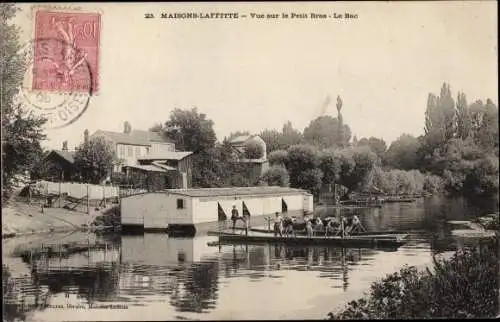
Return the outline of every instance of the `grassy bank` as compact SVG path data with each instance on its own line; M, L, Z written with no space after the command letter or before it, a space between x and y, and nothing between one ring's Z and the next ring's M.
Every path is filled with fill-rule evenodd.
M380 281L373 283L368 296L351 302L340 312L328 314L329 319L397 319L420 318L485 318L498 316L499 278L498 237L482 242L478 248L457 251L451 259L434 260L434 267L419 272L415 267L405 267L398 272L388 275Z
M109 212L109 208L99 209L93 208L89 213L78 211L74 211L62 208L44 208L43 211L41 205L37 203L29 204L19 201L12 201L2 208L2 237L5 238L35 234L55 232L62 232L86 229L100 216ZM99 227L98 224L93 227Z

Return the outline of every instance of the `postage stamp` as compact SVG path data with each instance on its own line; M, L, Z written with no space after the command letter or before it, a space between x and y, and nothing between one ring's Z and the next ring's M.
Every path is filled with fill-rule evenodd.
M96 92L98 88L98 74L100 30L100 13L77 13L55 12L38 10L35 17L35 40L37 44L34 49L34 69L38 72L34 73L32 88L35 90L73 92L88 92L88 77L90 72L91 91ZM49 46L40 46L42 40L54 39Z
M26 69L17 103L30 112L46 118L47 120L46 126L50 129L56 129L64 127L77 121L85 113L91 98L98 91L99 69L99 52L101 21L101 13L75 12L65 12L45 10L37 10L35 14L35 21L34 39L26 44L21 50L21 55L25 57L27 69Z

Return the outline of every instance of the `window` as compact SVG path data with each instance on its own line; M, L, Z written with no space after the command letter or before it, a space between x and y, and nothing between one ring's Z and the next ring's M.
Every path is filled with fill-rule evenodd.
M136 156L140 156L141 154L141 148L140 147L136 147Z
M119 156L125 156L125 147L122 145L120 145L119 148Z
M127 155L128 157L132 157L133 155L133 149L130 145L127 150Z
M184 209L184 200L182 199L177 199L177 209Z

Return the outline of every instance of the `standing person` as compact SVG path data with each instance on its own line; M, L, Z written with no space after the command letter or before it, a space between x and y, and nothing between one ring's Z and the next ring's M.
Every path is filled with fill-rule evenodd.
M308 218L306 221L306 227L307 237L312 237L313 235L313 229L311 220Z
M233 231L235 230L236 226L236 221L237 221L239 217L239 213L236 207L236 205L233 205L233 208L231 212L232 227Z
M283 227L282 218L279 214L278 212L275 213L274 228L274 236L278 236L278 233L281 238L283 234Z

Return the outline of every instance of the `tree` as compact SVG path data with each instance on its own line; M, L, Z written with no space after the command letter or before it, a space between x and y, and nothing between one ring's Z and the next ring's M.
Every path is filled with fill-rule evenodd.
M386 142L383 139L379 138L371 137L367 139L363 138L359 140L357 146L366 146L370 148L379 158L383 159L387 148Z
M348 195L354 190L361 187L361 186L368 176L377 162L377 157L368 147L361 147L359 148L349 148L339 151L340 155L340 171L338 183L344 186L348 189L346 195Z
M233 148L226 139L224 142L212 148L197 153L193 158L193 186L200 188L222 187L241 186L248 186L253 184L245 175L247 172L246 163L241 163L233 152Z
M263 147L257 141L253 140L249 140L249 141L245 143L245 158L250 159L258 159L262 158L263 154Z
M458 137L464 140L470 136L471 128L471 120L470 113L465 94L459 91L457 98L456 107L457 131L457 137Z
M75 152L74 159L75 168L77 168L82 179L86 182L97 184L111 172L114 164L117 160L115 153L110 144L101 137L95 137L77 147Z
M14 99L18 92L23 79L26 66L23 55L19 54L20 47L19 40L20 28L8 23L15 16L17 9L13 4L4 3L0 5L0 32L2 39L0 46L0 51L2 55L0 62L1 83L0 102L2 114L1 128L2 134L2 201L7 201L11 194L14 186L18 181L18 177L31 169L35 163L44 154L39 143L47 137L42 127L47 119L35 116L14 103Z
M150 132L157 132L161 133L163 130L163 125L160 123L158 123L154 125L147 130Z
M293 129L292 123L289 121L283 125L282 131L282 135L280 138L279 143L280 149L287 149L292 146L294 145L301 144L304 142L303 136L299 131L294 128Z
M274 151L281 149L280 142L280 138L282 137L282 133L280 131L272 129L264 129L259 135L263 140L266 144L267 151L269 154L273 152Z
M316 169L319 164L319 152L317 148L310 145L301 144L299 145L294 145L288 149L288 156L286 166L290 176L290 186L298 188L304 188L314 186L314 183L306 183L304 178L311 178L311 176L302 176L305 171L312 170ZM315 175L318 173L314 173Z
M489 98L484 105L481 100L479 100L470 105L471 129L471 133L476 144L486 151L498 153L499 139L499 128L498 124L499 114L498 108Z
M289 175L287 169L283 166L277 165L273 165L275 166L272 166L262 175L261 180L262 181L266 184L270 186L275 186L288 187L289 185Z
M499 162L498 157L492 156L488 156L477 161L473 166L472 170L469 174L465 181L465 189L471 191L475 194L482 195L498 195L499 187Z
M285 150L276 150L268 154L268 160L270 165L286 165L288 161L288 152Z
M352 142L352 146L355 147L357 147L359 143L359 141L356 135L354 135Z
M315 145L321 148L328 148L346 146L350 139L351 131L348 125L343 125L343 129L339 129L340 124L339 120L328 115L324 115L312 120L308 126L304 130L304 138L307 143ZM341 135L338 133L344 133Z
M336 150L330 149L329 150L325 150L320 154L319 161L319 167L323 174L323 183L328 184L332 184L336 182L339 178L341 170L341 156Z
M429 94L427 107L425 115L425 143L426 155L432 155L436 149L437 151L445 145L447 141L454 137L457 131L456 124L456 117L455 104L448 84L444 83L441 89L440 96L437 97L433 94ZM459 104L463 104L462 100Z
M129 134L132 132L132 127L130 123L131 122L125 121L124 124L124 133Z
M386 156L386 161L388 165L394 168L406 170L415 169L419 169L419 156L418 152L421 147L420 141L412 135L408 134L403 134L392 142L387 151Z
M206 118L206 114L198 113L197 107L190 110L175 109L171 112L170 119L165 123L166 131L166 135L175 142L177 149L184 151L191 151L195 153L207 150L214 147L217 139L213 126L213 121Z
M261 132L259 135L264 141L266 144L266 148L268 153L278 150L285 150L294 145L300 144L304 142L302 134L297 130L293 128L292 124L289 121L284 124L281 132L277 130L271 129L267 129Z
M323 174L321 170L317 168L312 169L307 169L303 171L298 175L296 179L295 178L297 187L308 190L312 193L315 199L318 200L321 187Z
M227 137L228 142L235 138L239 136L249 136L250 134L250 132L248 131L236 131L236 132L229 133L231 134Z

